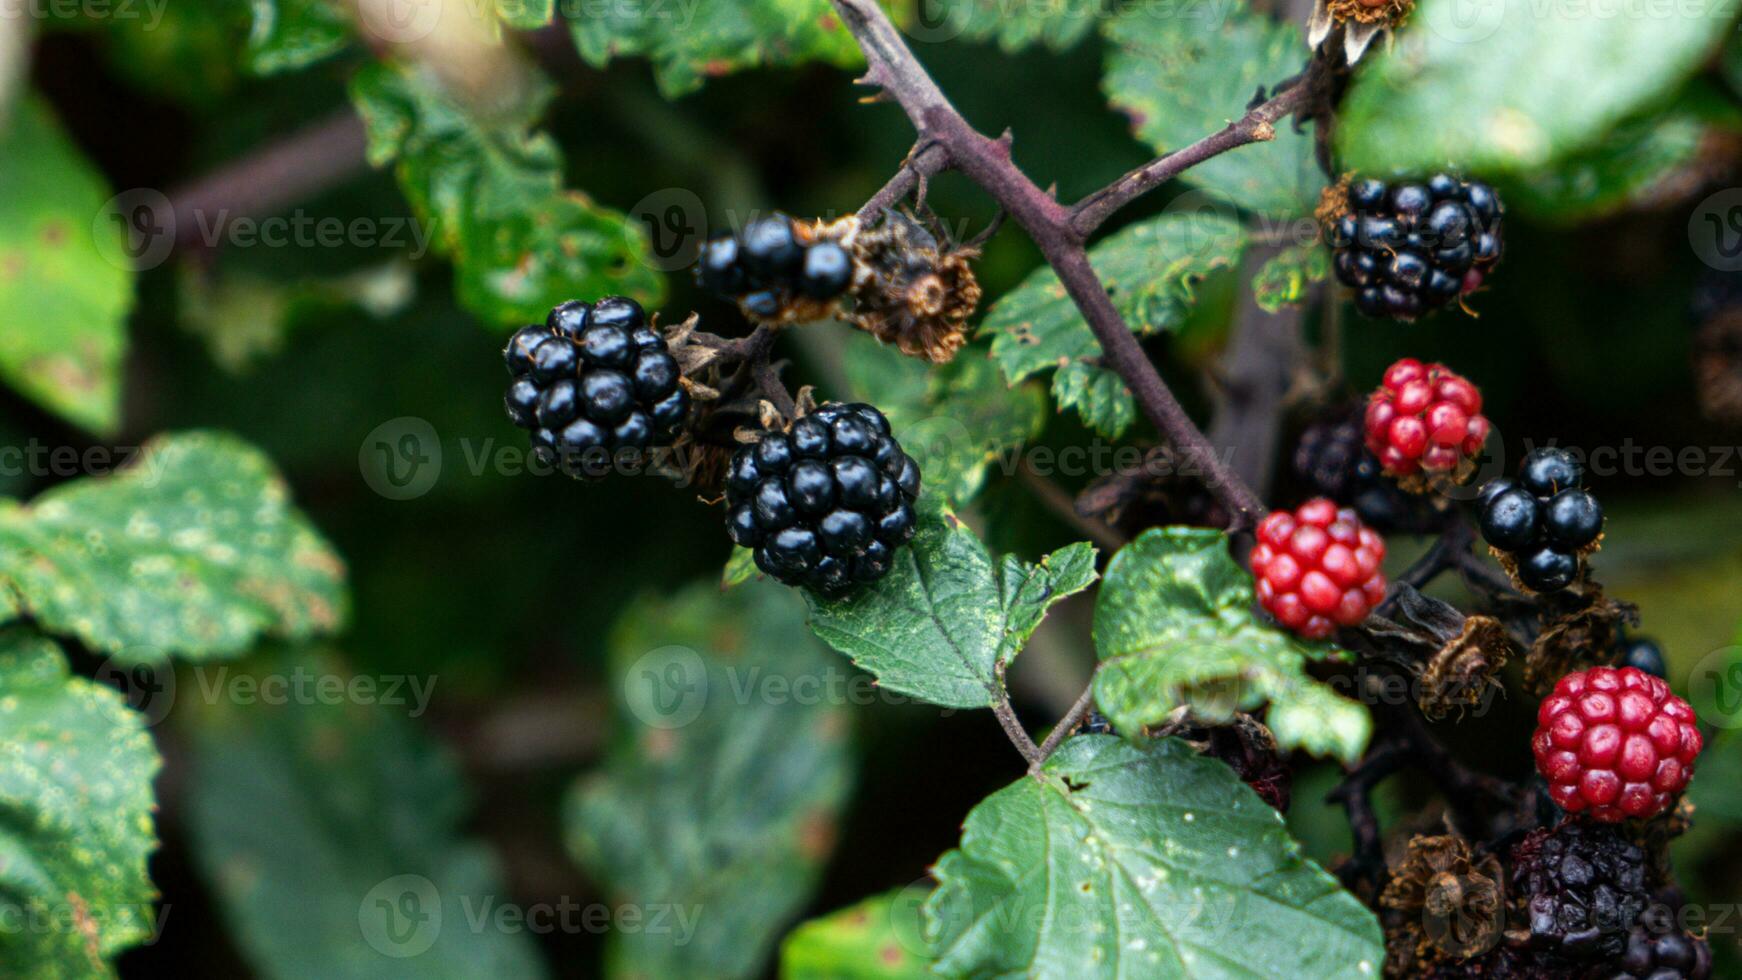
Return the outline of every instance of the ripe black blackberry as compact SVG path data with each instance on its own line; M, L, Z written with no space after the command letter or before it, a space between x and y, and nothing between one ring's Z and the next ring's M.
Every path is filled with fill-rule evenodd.
M1334 253L1333 266L1339 280L1355 290L1355 307L1366 316L1410 320L1474 291L1499 259L1502 251L1502 205L1492 187L1439 173L1423 183L1403 182L1392 184L1371 178L1329 190L1321 212Z
M727 527L735 543L753 550L758 569L787 584L805 586L829 596L880 578L891 569L896 549L911 539L917 525L913 505L919 493L921 474L915 461L903 452L883 414L870 405L829 403L794 421L786 432L765 432L760 440L735 452L726 476Z
M1678 929L1673 931L1655 931L1645 922L1646 916L1632 927L1626 938L1623 952L1613 962L1592 973L1590 980L1707 980L1711 975L1711 950L1706 942Z
M1432 525L1431 513L1425 503L1385 478L1380 463L1366 447L1360 408L1340 412L1309 426L1301 435L1292 459L1295 472L1310 489L1309 496L1325 496L1342 505L1353 507L1364 522L1382 532L1411 531Z
M637 302L623 297L607 297L594 304L571 300L552 309L545 324L524 326L511 337L503 354L513 381L504 400L507 413L513 424L530 430L535 456L579 479L602 475L619 452L642 451L668 443L687 417L690 401L676 360Z
M1622 637L1617 646L1620 666L1630 666L1660 678L1667 678L1667 663L1663 652L1659 645L1651 639L1643 637Z
M748 223L738 234L717 236L704 246L696 270L696 282L710 293L737 302L746 315L758 320L775 320L797 307L809 307L800 318L809 318L846 293L855 276L854 261L844 241L826 232L832 226L799 223L785 214L777 213ZM853 226L846 225L841 231L844 237Z
M1599 547L1604 520L1601 505L1582 485L1583 470L1569 452L1550 447L1533 451L1524 460L1517 480L1502 478L1487 483L1479 493L1479 526L1483 537L1518 581L1538 593L1554 592L1569 586L1581 574L1584 556Z
M1513 888L1525 906L1530 946L1577 962L1614 958L1625 949L1629 930L1649 902L1646 852L1610 826L1585 822L1574 818L1553 827L1535 829L1516 844L1511 853Z

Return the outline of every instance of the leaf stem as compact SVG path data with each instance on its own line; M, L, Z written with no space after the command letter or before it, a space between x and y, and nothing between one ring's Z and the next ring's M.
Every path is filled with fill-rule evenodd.
M1039 747L1038 757L1031 762L1031 772L1039 768L1057 748L1082 722L1093 705L1093 677L1090 682L1079 696L1065 716L1053 729Z

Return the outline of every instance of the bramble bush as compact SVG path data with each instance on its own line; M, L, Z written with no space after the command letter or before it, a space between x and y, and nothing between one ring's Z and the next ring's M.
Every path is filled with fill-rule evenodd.
M178 0L174 3L22 5L0 23L0 656L0 976L542 977L1721 977L1742 969L1735 886L1742 797L1737 435L1742 412L1742 51L1729 5L1417 0L1064 3L1039 0L628 0L618 3Z

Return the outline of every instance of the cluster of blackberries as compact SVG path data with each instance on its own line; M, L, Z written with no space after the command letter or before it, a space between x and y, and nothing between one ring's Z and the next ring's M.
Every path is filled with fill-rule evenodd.
M1569 452L1552 447L1535 450L1524 459L1517 480L1501 478L1488 482L1479 493L1481 533L1488 544L1511 560L1518 581L1535 592L1544 593L1565 589L1580 575L1583 555L1597 544L1604 524L1603 510L1592 494L1582 488L1583 470Z
M841 243L827 239L810 241L791 217L778 213L748 223L739 234L717 236L704 245L696 271L697 284L713 294L736 301L748 316L763 320L777 318L796 297L825 303L844 294L854 279L853 257Z
M1331 224L1327 234L1335 253L1333 263L1338 280L1356 290L1355 307L1366 316L1411 320L1476 289L1501 255L1501 202L1490 186L1440 173L1423 182L1390 184L1376 179L1359 180L1348 188L1347 207Z
M1535 829L1516 844L1512 851L1512 886L1524 904L1532 947L1575 961L1612 959L1622 952L1630 929L1649 902L1646 853L1612 828L1569 819L1554 827Z
M689 413L689 396L681 383L681 372L664 339L649 326L640 304L625 297L607 297L594 304L571 300L552 309L545 324L524 326L510 338L503 355L513 380L505 398L506 411L513 424L530 430L535 456L548 463L553 462L577 478L602 474L619 452L639 452L667 442Z
M917 523L913 505L920 490L920 468L892 436L886 416L870 405L829 403L794 421L786 432L770 432L735 452L726 476L727 525L735 543L754 550L755 565L765 573L789 585L803 585L829 596L880 578L890 570L896 549L911 539Z

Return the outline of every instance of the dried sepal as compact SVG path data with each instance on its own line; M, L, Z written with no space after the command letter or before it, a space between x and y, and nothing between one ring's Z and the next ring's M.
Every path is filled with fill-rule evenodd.
M1611 661L1619 639L1621 625L1638 626L1639 619L1637 606L1605 596L1597 582L1587 582L1578 605L1550 615L1536 639L1526 659L1524 677L1527 686L1533 693L1544 694L1562 677L1571 672Z
M1308 19L1306 37L1309 48L1318 49L1341 27L1343 53L1348 65L1356 64L1379 35L1388 35L1405 22L1414 8L1414 0L1316 0Z
M1498 675L1513 652L1513 644L1505 628L1498 620L1485 616L1471 616L1466 619L1462 630L1431 657L1422 670L1418 703L1425 716L1431 720L1440 720L1454 710L1460 711L1485 702L1492 690L1500 688Z
M1408 843L1405 855L1390 868L1388 883L1378 899L1381 906L1400 913L1388 933L1387 976L1418 976L1433 966L1451 960L1462 960L1488 952L1502 939L1505 922L1506 901L1501 864L1493 854L1479 855L1463 837L1450 834L1414 836Z
M976 249L945 246L913 218L891 210L876 227L857 230L851 249L855 262L855 279L850 291L854 301L847 320L884 342L894 344L902 353L940 363L948 363L966 342L968 324L983 294L970 264L978 254Z

